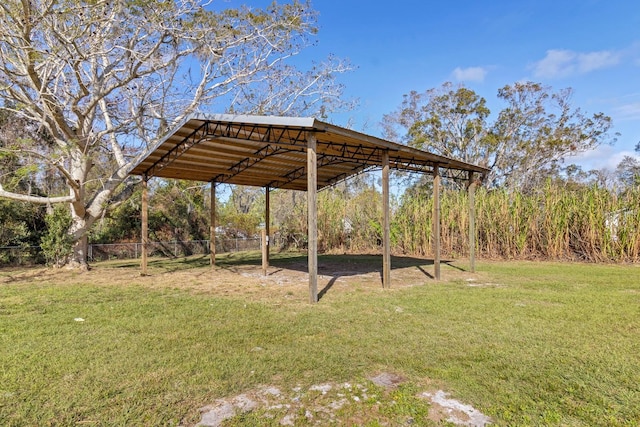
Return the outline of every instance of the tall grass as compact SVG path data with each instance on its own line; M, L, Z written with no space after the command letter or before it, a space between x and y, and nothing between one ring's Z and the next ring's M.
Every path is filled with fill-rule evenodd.
M319 193L318 204L318 236L320 250L326 251L339 250L337 251L349 250L359 252L365 252L375 248L381 240L382 232L381 220L382 216L382 197L373 187L365 187L356 192L351 192L344 189L332 189Z
M640 192L632 191L619 195L598 187L593 187L571 190L549 184L532 195L515 192L479 190L476 196L477 234L477 251L482 256L491 258L514 259L535 259L632 262L640 260ZM395 249L406 253L431 254L431 216L432 202L427 195L409 198L402 203L394 218L394 238ZM441 204L442 208L442 253L450 256L467 255L469 246L468 225L468 198L464 192L445 191L442 196Z
M527 259L576 260L594 262L634 262L640 260L640 189L619 194L596 186L574 189L548 184L534 193L526 194L516 191L478 189L476 197L477 255L497 259ZM322 250L375 251L381 242L380 219L382 215L380 195L372 188L347 198L343 193L323 192L319 202L319 233ZM432 194L416 192L404 196L392 213L391 236L393 250L397 253L432 256ZM465 191L443 191L441 198L441 254L449 257L466 256L469 252L469 217L468 196ZM349 227L345 227L344 217L348 219Z

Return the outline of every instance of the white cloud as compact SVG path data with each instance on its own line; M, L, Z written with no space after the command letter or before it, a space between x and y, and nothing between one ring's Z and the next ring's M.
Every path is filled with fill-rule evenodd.
M614 51L600 51L584 53L576 52L569 50L548 50L545 58L533 64L534 76L544 78L559 78L568 76L574 74L584 74L599 69L613 66L618 64L621 59L621 54Z
M634 152L626 150L622 150L624 151L615 152L608 158L603 162L605 166L604 167L610 170L615 170L619 163L626 157L631 157L640 160Z
M605 68L617 65L620 61L621 57L619 53L608 51L600 51L598 52L592 52L578 55L578 68L581 73L585 73L602 68Z
M534 65L534 75L537 77L562 77L573 73L575 69L575 63L574 63L576 54L573 52L565 50L548 50L545 58Z
M640 102L635 102L637 103L632 103L619 106L614 109L613 116L621 120L640 120Z
M631 156L640 160L640 157L635 153L633 151L627 150L616 151L614 147L610 145L603 145L592 150L569 157L566 160L566 164L575 163L582 166L584 171L605 169L613 172L625 156Z
M477 82L483 82L488 72L485 68L481 67L474 67L462 68L458 67L451 73L456 81Z

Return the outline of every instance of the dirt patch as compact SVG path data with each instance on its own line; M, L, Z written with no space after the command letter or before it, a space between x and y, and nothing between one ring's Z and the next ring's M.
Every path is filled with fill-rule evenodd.
M389 389L394 388L398 385L406 381L406 379L398 374L386 372L383 372L375 376L369 378L375 385Z
M457 400L448 398L448 394L441 390L434 392L424 392L420 395L431 402L430 419L437 422L446 421L458 425L473 427L483 427L491 423L491 419L474 408L470 405L464 404Z
M367 388L360 385L324 383L310 386L306 391L299 387L295 387L285 392L274 386L262 387L233 397L217 400L212 404L200 409L202 416L196 427L218 427L231 418L256 410L260 411L260 417L271 419L276 424L286 426L293 426L301 423L305 425L324 425L336 420L336 413L342 410L347 406L370 398L367 394Z

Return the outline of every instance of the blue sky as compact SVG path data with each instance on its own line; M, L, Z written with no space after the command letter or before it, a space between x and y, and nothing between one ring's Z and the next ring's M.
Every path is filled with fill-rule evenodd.
M393 111L401 103L403 95L415 89L420 92L439 86L444 82L462 83L487 99L489 106L496 114L502 106L496 96L499 87L519 81L534 81L559 89L571 87L574 91L572 104L587 113L601 112L612 117L615 132L622 133L615 145L602 147L577 159L586 169L607 167L613 168L625 154L633 154L634 145L640 140L640 5L637 0L527 0L456 1L402 0L312 0L312 6L319 14L318 44L304 54L319 60L330 53L349 60L357 69L342 78L347 95L359 99L359 108L334 120L343 126L351 117L357 130L380 136L380 122L384 114ZM264 6L265 2L249 0L248 5Z

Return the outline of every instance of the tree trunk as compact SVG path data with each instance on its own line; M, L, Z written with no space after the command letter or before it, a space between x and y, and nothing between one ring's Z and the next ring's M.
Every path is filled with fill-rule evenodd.
M73 244L72 252L65 266L66 267L72 269L88 270L89 268L87 260L88 250L88 234L91 223L90 221L86 221L85 218L75 215L73 208L71 211L72 223L68 232L71 237Z
M70 211L72 222L68 232L73 243L73 250L66 264L66 268L77 268L83 270L88 270L87 256L88 242L88 233L93 221L87 219L89 216L85 206L85 192L84 183L88 174L91 164L89 158L81 151L76 149L72 151L70 169L71 176L73 180L69 183L70 189L70 194L75 194L76 200L70 203Z

